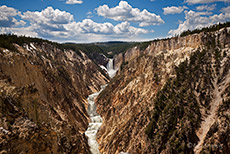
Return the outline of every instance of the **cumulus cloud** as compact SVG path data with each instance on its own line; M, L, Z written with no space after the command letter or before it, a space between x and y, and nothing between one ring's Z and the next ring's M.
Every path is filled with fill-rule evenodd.
M81 0L67 0L66 3L67 4L82 4L84 2Z
M210 11L214 10L216 8L216 4L211 5L210 6L208 5L204 5L198 6L195 8L199 11L205 10Z
M6 32L6 31L15 33L20 35L24 33L30 36L37 36L50 39L56 38L65 39L69 39L80 38L85 39L89 37L95 38L99 38L103 36L121 38L127 37L136 36L147 33L148 31L144 29L131 26L129 22L125 21L116 25L108 22L102 23L97 23L90 19L85 19L79 22L74 21L73 15L65 11L62 11L58 9L53 9L52 7L48 7L40 12L38 11L34 12L28 11L22 14L21 18L30 22L30 26L21 28L6 28L1 30Z
M178 34L189 29L191 30L204 27L221 22L224 22L230 19L230 13L225 13L210 15L213 13L207 12L196 12L191 10L189 11L185 11L185 18L186 20L182 23L179 24L178 28L174 30L170 30L169 33L169 34L173 35Z
M35 37L39 37L39 35L37 33L33 31L33 28L29 26L30 27L4 27L0 28L0 33L3 34L7 33L8 34L13 34L11 33L18 35L22 35Z
M113 25L112 24L107 22L105 23L97 23L90 19L85 19L81 22L74 22L66 26L66 27L68 31L72 31L76 34L78 34L83 33L81 34L88 33L105 34L112 34Z
M45 33L48 31L65 31L64 25L71 23L74 20L72 15L70 13L56 9L55 10L51 7L47 7L47 8L41 11L42 12L35 11L37 12L26 11L28 12L23 13L22 18L26 20L29 20L31 25L34 29L34 31L40 32L44 31Z
M115 26L112 24L108 22L104 23L97 23L90 19L85 19L81 22L73 22L73 23L68 25L67 28L67 29L76 33L86 34L89 33L99 34L108 35L129 35L137 35L147 33L148 31L141 28L136 28L132 26L129 25L131 24L127 22L123 22Z
M107 39L110 40L115 38L119 39L124 38L131 38L139 35L148 33L148 30L143 29L141 28L137 28L132 26L127 22L123 22L119 24L115 25L112 24L108 22L102 23L97 23L90 19L84 19L83 21L79 22L72 22L63 26L65 30L61 31L50 31L46 29L40 29L39 34L39 36L42 36L48 38L61 38L62 40L79 39L80 41L84 41L88 40L93 41L99 41Z
M174 6L170 6L172 7L167 7L163 8L163 12L164 10L163 14L167 15L168 14L176 14L181 13L185 10L183 9L189 9L185 6L181 7L181 6L178 7Z
M202 4L207 3L220 2L230 2L230 0L185 0L186 3L193 4Z
M222 7L221 12L226 13L230 13L230 6L224 8L223 9Z
M108 5L103 5L96 8L97 14L106 18L112 19L116 21L122 21L135 22L139 23L139 26L144 27L142 26L158 25L164 23L160 16L149 12L145 9L142 11L141 11L137 8L133 8L128 2L124 1L120 1L119 5L110 9Z
M90 11L89 11L86 13L87 17L88 18L92 18L93 17L93 13Z
M123 22L119 24L114 27L114 32L117 34L121 34L125 33L129 35L135 35L144 34L148 32L147 30L141 28L137 28L129 25L131 24L126 21L124 22Z
M129 22L125 21L115 25L109 22L101 23L97 23L90 19L85 19L81 21L77 22L74 19L73 15L65 11L62 11L58 9L53 9L52 7L48 7L41 11L37 11L33 12L29 11L22 13L16 11L15 9L11 8L6 11L1 11L0 21L0 25L2 18L6 16L2 13L8 14L7 18L8 17L15 16L17 15L31 24L26 27L22 26L18 27L14 27L8 26L0 28L0 33L14 33L20 35L24 35L36 37L41 37L49 39L56 41L71 40L76 40L84 42L91 41L99 41L112 40L116 38L116 40L127 38L128 39L134 38L138 38L140 34L145 34L153 31L149 31L144 29L131 26ZM90 15L93 13L87 13Z
M126 39L131 40L136 40L139 36L139 35L148 33L150 31L141 28L137 28L130 25L130 23L126 21L118 24L114 25L108 22L102 23L97 23L90 19L84 19L83 21L79 22L73 22L70 24L66 25L66 28L68 32L68 39L72 39L70 38L76 39L76 37L79 41L90 42L100 41L117 40L122 40Z
M19 21L14 17L19 16L22 14L20 12L15 9L11 7L8 7L4 5L2 6L0 6L0 27L13 27L21 25L23 25L26 23L22 20Z
M59 9L55 9L55 10L51 7L47 7L47 8L41 11L42 12L35 11L37 12L26 11L28 12L23 13L22 18L31 21L33 23L35 23L43 25L46 23L49 24L66 24L72 21L73 21L73 15L65 11L60 11Z

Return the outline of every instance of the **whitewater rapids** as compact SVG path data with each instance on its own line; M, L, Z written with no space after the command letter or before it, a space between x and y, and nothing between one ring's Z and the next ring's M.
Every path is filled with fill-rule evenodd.
M98 147L98 143L96 139L96 135L99 129L102 124L102 119L100 115L96 112L96 108L95 99L100 93L107 85L103 85L105 86L101 86L101 90L98 92L92 94L88 96L87 101L88 99L88 114L90 118L90 122L86 131L85 134L88 138L88 144L90 148L91 153L94 154L100 154L99 148ZM109 59L109 61L106 69L110 77L113 78L115 75L117 71L117 70L114 69L113 64L113 59Z
M102 119L100 115L96 112L96 108L95 99L106 86L107 85L103 86L102 86L100 91L92 94L88 96L88 114L90 118L90 122L88 126L88 128L85 133L85 134L88 138L88 144L90 148L91 153L94 154L100 154L99 147L98 149L98 144L96 139L96 135L99 129L102 124Z

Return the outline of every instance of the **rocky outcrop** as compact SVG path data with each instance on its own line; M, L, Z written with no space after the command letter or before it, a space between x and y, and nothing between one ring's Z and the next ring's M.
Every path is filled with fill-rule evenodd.
M124 58L123 53L120 53L118 54L113 57L114 61L114 67L116 68L120 68L120 67L124 61Z
M127 50L125 53L121 53L117 55L114 56L114 66L117 68L119 68L123 63L128 62L135 58L139 57L141 54L145 54L150 52L163 51L172 50L176 50L183 47L185 48L187 47L196 48L204 43L202 40L204 36L204 33L199 33L201 34L190 35L186 37L174 37L170 39L160 40L156 40L152 42L148 43L151 44L146 48L148 49L142 50L141 51L140 46L136 46L132 48Z
M224 33L228 29L224 28L220 30L223 32L221 33L217 33L210 37L214 37L215 38L213 39L208 37L207 38L207 34L209 36L207 32L202 32L198 34L189 35L185 37L173 37L169 39L157 40L147 43L148 44L150 44L147 49L143 50L141 50L141 45L138 45L132 48L128 49L125 53L121 53L114 56L114 64L115 68L120 68L121 65L130 61L135 58L139 57L141 54L145 54L151 52L159 51L174 50L184 47L185 48L187 47L196 48L205 44L210 43L214 45L220 43L220 45L226 44L229 42L229 38L226 34L225 36ZM215 40L216 44L214 44L213 40L215 39L223 40L221 41ZM213 41L211 42L210 42L211 40Z
M98 138L101 153L106 154L118 154L119 152L140 153L193 153L194 148L201 140L198 135L195 135L202 125L202 121L210 114L210 106L215 98L214 94L215 88L213 87L214 79L222 80L224 78L228 78L227 74L219 70L220 61L230 53L229 47L230 41L230 28L220 30L215 32L194 34L184 37L178 37L170 39L154 41L143 51L136 47L137 51L129 54L130 59L124 63L118 73L112 80L106 88L99 96L97 100L98 108L98 113L103 117L103 124L98 134ZM118 55L114 60L119 59L115 63L119 64L121 60L125 60L124 56ZM229 62L224 60L224 65L228 66Z
M91 60L82 52L75 52L71 50L60 49L46 42L32 42L30 43L25 43L21 46L14 44L17 50L13 51L4 48L0 48L0 85L1 89L0 102L0 153L89 153L89 148L84 133L87 128L89 119L87 113L87 97L90 93L98 91L101 85L107 83L108 79L105 73Z
M131 48L126 51L125 53L121 53L119 54L114 56L114 65L115 69L121 68L120 67L121 65L126 62L130 61L135 58L141 55L141 53L142 53L140 49L136 46L136 47Z

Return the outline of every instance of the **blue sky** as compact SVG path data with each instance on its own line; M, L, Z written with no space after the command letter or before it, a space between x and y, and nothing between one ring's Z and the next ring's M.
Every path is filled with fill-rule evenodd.
M184 30L205 27L220 22L230 21L230 0L121 0L111 0L113 1L105 0L0 0L0 33L12 33L16 34L42 38L60 42L75 42L82 43L118 40L127 41L142 41L151 40L158 38L168 37L179 34Z

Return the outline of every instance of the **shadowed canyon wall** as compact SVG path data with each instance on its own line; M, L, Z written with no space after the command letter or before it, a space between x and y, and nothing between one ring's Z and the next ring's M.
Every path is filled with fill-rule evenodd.
M82 52L76 53L71 50L61 50L51 44L44 42L40 43L31 43L21 46L14 44L18 51L13 51L2 48L0 50L0 100L0 108L1 112L0 121L0 151L4 153L81 153L89 153L89 148L87 144L87 139L84 133L87 128L89 119L87 113L87 96L91 93L98 91L101 85L108 82L108 78L95 63L91 60Z

